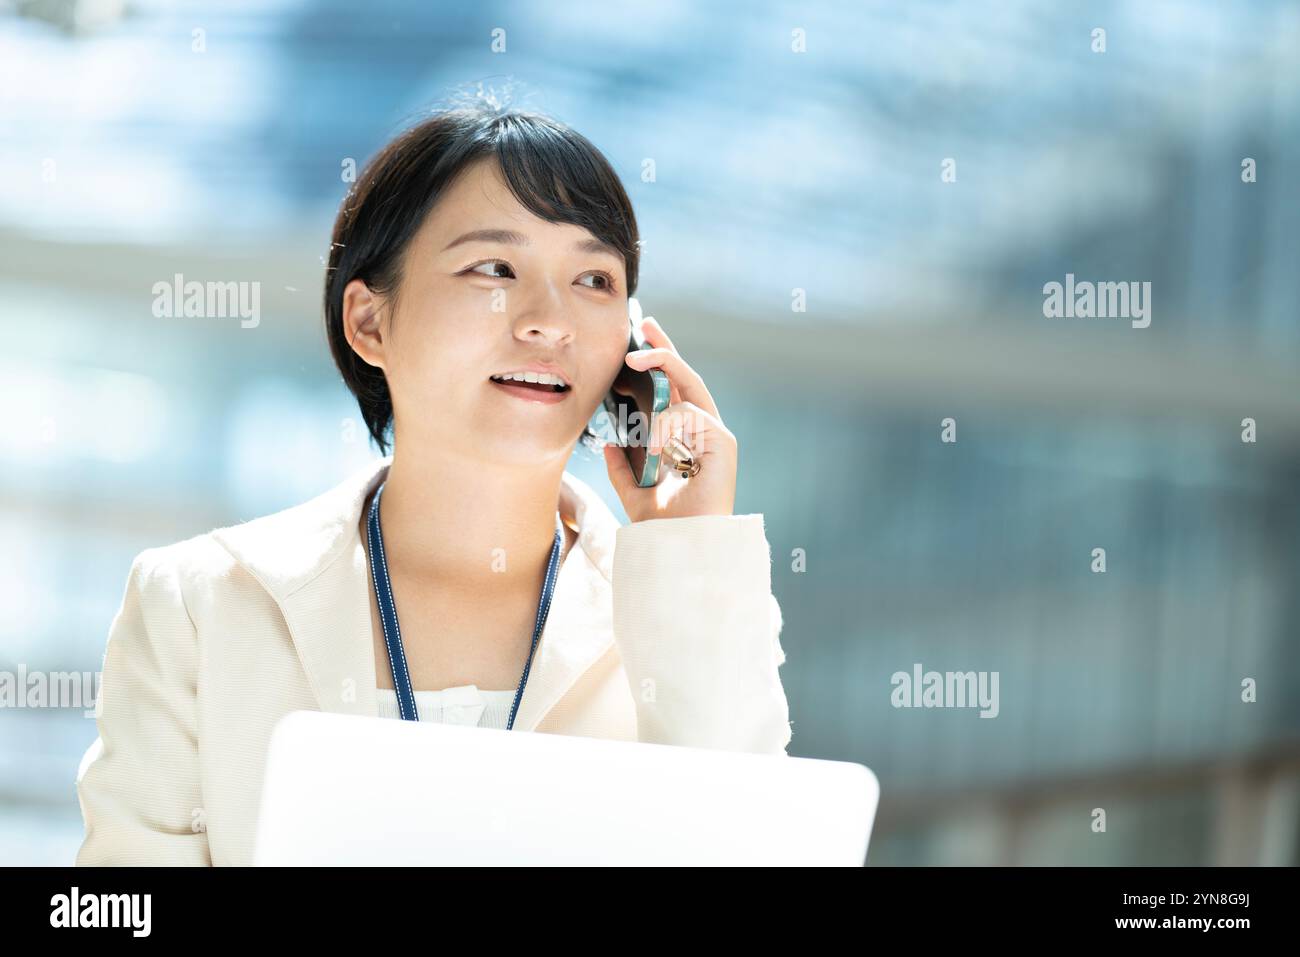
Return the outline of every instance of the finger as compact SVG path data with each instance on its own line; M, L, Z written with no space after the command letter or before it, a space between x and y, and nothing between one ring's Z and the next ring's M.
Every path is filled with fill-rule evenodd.
M672 341L654 316L646 316L641 322L641 336L645 339L647 348L669 348L678 355L677 347L672 345ZM668 381L668 402L676 403L681 401L681 391L670 375Z
M643 319L642 330L648 344L652 347L663 347L680 354L666 332L653 316L648 316Z
M603 448L607 469L611 483L620 499L624 500L627 494L639 488L636 484L627 456L623 449L612 443L608 443Z
M661 368L679 392L679 401L691 402L718 417L717 407L702 379L685 361L680 355L665 347L657 347L626 354L626 363L635 369L642 370L653 368Z
M717 450L717 443L729 435L722 423L706 411L691 403L684 402L669 407L655 419L649 441L650 454L660 454L669 436L677 436L688 446L697 458L708 455Z
M655 362L642 359L653 350L647 348L633 353L628 353L627 364L635 369L642 370L658 367ZM680 387L677 378L666 369L662 369L668 377L669 389L669 402L674 404L683 400Z
M643 336L648 346L652 348L659 347L668 349L675 353L680 354L660 324L651 315L643 318L641 327ZM683 400L678 387L670 376L669 382L670 390L670 402L675 404Z

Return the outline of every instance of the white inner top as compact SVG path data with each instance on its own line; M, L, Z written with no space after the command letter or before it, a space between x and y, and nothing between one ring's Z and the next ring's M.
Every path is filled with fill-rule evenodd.
M480 690L474 684L435 691L413 691L420 721L506 729L516 692L512 690ZM393 689L377 688L379 717L400 719L400 711L396 693Z

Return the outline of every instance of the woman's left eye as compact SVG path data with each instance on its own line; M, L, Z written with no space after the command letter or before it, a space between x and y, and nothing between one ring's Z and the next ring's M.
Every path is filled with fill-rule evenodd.
M613 291L614 287L614 279L609 273L603 272L595 272L586 274L581 278L593 278L603 280L603 285L589 287L605 291Z

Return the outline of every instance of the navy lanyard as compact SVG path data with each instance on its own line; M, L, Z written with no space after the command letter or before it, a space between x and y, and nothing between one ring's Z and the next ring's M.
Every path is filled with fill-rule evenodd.
M401 719L419 721L393 599L380 522L380 500L385 482L376 490L368 515L368 550L370 566ZM564 527L557 511L555 540L550 556L541 594L530 650L513 702L506 729L512 728L530 670L533 656L547 618L558 570Z

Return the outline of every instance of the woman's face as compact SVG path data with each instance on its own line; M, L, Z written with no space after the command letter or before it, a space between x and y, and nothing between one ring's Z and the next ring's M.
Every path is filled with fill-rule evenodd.
M510 192L495 160L483 160L466 169L430 212L406 250L395 312L383 322L382 364L393 400L396 443L421 445L483 461L523 464L566 458L623 365L628 339L626 275L622 256L577 225L547 223L524 208ZM561 393L498 384L491 377L536 367L554 369L570 386Z

